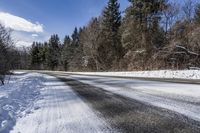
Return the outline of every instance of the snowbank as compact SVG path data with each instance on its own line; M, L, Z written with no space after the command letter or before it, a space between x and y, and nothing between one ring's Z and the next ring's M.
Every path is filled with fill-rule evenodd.
M0 86L0 133L6 133L10 131L16 123L16 119L25 115L31 113L32 108L35 100L37 100L40 93L39 90L42 85L42 82L43 78L37 74L36 73L30 74L20 73L16 73L10 77L9 84L7 80L5 86Z
M124 72L81 72L77 73L75 72L71 74L80 74L87 75L104 76L108 76L125 77L133 77L150 78L161 78L178 79L200 79L200 70L169 70L161 70L157 71L140 71Z

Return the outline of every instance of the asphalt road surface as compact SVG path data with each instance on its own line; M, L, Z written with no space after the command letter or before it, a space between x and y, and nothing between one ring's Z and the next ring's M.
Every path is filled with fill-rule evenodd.
M131 79L121 79L119 78L77 75L71 75L66 73L58 72L45 72L45 73L56 77L72 88L77 94L80 97L93 109L95 110L100 117L106 120L106 122L110 124L112 128L120 132L141 133L172 133L200 133L200 86L197 84L190 84L172 83L166 82Z

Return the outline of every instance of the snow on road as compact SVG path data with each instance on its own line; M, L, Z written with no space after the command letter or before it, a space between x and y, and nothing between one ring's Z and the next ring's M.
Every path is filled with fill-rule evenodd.
M147 81L137 80L121 79L115 78L87 76L73 75L71 75L71 78L90 85L102 88L105 90L115 94L121 95L127 97L155 106L167 109L184 115L195 120L200 121L200 87L199 85L189 84L183 84L171 83L163 82Z
M66 84L51 76L33 73L29 74L23 73L12 76L10 84L8 84L0 88L0 132L23 133L73 133L77 132L86 133L114 132L107 123L103 119L98 117L96 113L68 86Z

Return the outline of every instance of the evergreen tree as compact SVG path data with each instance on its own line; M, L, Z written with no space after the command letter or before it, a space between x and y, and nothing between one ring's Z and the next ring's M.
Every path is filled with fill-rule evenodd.
M74 30L74 31L71 37L72 37L72 45L76 47L78 46L79 36L78 30L76 26Z
M45 42L44 44L39 42L33 42L33 43L30 54L32 70L33 68L36 69L45 69L43 68L47 67L47 65L46 60L47 62L48 43Z
M41 65L41 69L45 69L45 67L49 67L47 65L47 60L48 48L48 44L49 43L45 42L42 44L41 42L40 46L41 45L39 52L40 50L40 55Z
M65 36L64 41L64 43L62 51L62 63L64 70L68 70L69 68L70 61L72 60L73 52L71 42L72 44L72 41L70 37L69 36Z
M99 50L101 57L104 62L103 64L105 64L105 69L109 69L112 67L113 63L117 61L122 55L122 49L120 39L119 28L121 24L121 12L119 11L120 5L118 2L118 0L109 0L107 6L104 10L102 16L102 20L101 24L102 30L101 36L102 40L102 44L99 46Z
M59 35L54 34L56 35L52 35L49 41L49 44L47 58L47 63L50 69L53 70L59 66L60 62L60 53L61 55L60 46L61 48L60 40L58 36Z
M82 51L79 39L80 37L80 32L82 32L82 30L80 27L79 31L77 27L75 27L74 31L71 36L71 38L68 36L66 36L64 40L64 44L62 52L62 63L65 70L71 70L69 71L77 70L78 66L81 66L81 63L80 58L82 58L80 54L81 52L82 54Z
M127 67L129 69L141 69L143 70L148 68L147 63L152 61L152 58L155 52L163 47L165 43L165 36L164 31L162 27L160 22L162 15L163 11L167 8L166 4L164 0L130 0L128 1L131 2L131 6L126 9L121 28L120 27L121 35L122 46L124 47L126 54L121 64L124 64L123 68Z
M68 36L65 36L64 41L64 45L62 46L69 46L71 44L71 40L70 36L66 35Z
M39 46L40 44L36 42L33 42L31 50L31 63L32 69L39 69L40 67L41 61L40 54L40 50Z
M118 2L118 0L109 0L108 3L103 12L102 25L104 30L107 30L112 32L116 34L117 34L118 31L121 24L121 12L119 11L120 5Z
M134 15L135 19L139 20L141 22L146 22L150 21L149 22L156 17L160 18L159 13L161 13L164 9L168 8L166 6L166 0L130 0L128 1L132 3L132 14Z
M82 34L83 30L82 28L79 28L79 30L76 28L75 27L74 33L72 35L72 44L71 49L70 47L72 54L72 58L70 59L72 59L70 63L70 70L75 71L80 71L82 68L82 64L83 52L82 45L80 43L80 35Z
M139 24L138 25L141 31L141 44L143 48L144 46L147 51L152 50L153 44L149 43L149 42L152 38L152 33L155 33L160 30L159 23L161 19L162 12L167 8L166 0L130 0L128 1L132 3L131 9L131 13L133 17L135 22ZM148 39L148 43L147 41Z

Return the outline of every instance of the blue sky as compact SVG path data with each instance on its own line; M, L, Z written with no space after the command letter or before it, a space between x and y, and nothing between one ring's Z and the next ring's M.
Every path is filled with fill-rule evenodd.
M5 25L13 30L13 34L14 38L19 45L24 44L22 45L27 45L34 41L41 41L48 40L49 36L55 33L59 34L59 35L62 40L64 36L68 34L70 35L73 31L74 27L78 27L86 25L89 21L91 17L97 16L101 14L103 8L105 7L108 0L0 0L0 21ZM129 3L128 0L119 0L121 7L121 11L125 10Z

